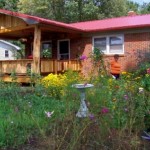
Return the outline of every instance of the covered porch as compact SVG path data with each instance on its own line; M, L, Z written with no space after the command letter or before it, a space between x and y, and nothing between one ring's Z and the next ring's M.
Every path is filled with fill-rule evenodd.
M16 41L21 41L24 46L24 57L14 60L4 60L0 61L0 71L1 79L5 81L11 81L11 73L14 72L17 76L17 82L29 82L28 71L29 70L34 73L42 75L46 75L50 73L61 73L71 68L74 71L81 71L81 63L77 59L76 53L70 43L70 41L82 36L82 31L78 29L72 27L67 24L54 21L41 18L18 13L5 10L0 10L0 39ZM45 49L50 52L50 56L46 59L43 52Z

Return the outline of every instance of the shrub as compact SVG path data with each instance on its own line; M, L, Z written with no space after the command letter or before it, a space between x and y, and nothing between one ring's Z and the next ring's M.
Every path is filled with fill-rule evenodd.
M72 71L73 70L69 70L63 74L52 74L52 73L42 79L42 85L44 85L47 89L51 97L53 97L57 99L60 99L62 95L63 97L65 94L65 88L66 90L67 86L71 86L71 84L73 84L79 81L79 79L82 79L79 76L79 74Z

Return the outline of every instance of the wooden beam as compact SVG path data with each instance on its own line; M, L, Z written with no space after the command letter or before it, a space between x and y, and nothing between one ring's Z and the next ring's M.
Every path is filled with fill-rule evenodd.
M37 26L39 25L35 26L34 36L33 51L33 72L39 74L40 74L40 54L41 40L41 30L39 26Z
M23 30L31 28L34 28L34 25L29 25L31 26L17 26L9 28L6 28L0 29L0 33L7 33L16 31Z
M3 75L5 76L0 77L1 80L5 82L12 82L25 83L30 83L31 81L30 77L26 76L17 76L17 79L14 81L12 81L12 77L7 75Z

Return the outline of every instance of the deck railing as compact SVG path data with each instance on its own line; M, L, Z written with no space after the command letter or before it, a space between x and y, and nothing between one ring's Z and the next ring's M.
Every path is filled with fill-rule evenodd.
M18 74L26 74L27 72L27 65L30 64L32 65L33 64L33 60L25 59L19 59L17 60L1 60L0 63L0 73L3 74L12 74L10 73L14 72Z
M42 60L41 61L41 74L44 73L56 73L65 71L69 69L71 69L75 71L80 71L81 69L81 67L80 62L79 62L76 60L60 60L48 59L44 59ZM10 73L15 72L17 74L24 75L26 74L28 69L31 69L32 72L33 64L33 60L29 59L20 59L18 60L4 60L0 61L0 73L3 74L12 74Z
M41 73L49 73L47 72L56 73L66 71L66 70L71 69L75 71L80 71L81 69L81 65L79 61L75 60L48 60L44 59L46 60L41 60Z

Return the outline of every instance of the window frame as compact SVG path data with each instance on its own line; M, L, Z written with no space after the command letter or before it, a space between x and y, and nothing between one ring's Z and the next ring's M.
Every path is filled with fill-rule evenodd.
M60 39L62 40L58 40L57 43L57 59L60 60L61 60L61 55L68 55L68 59L64 59L66 60L70 60L70 39ZM67 41L68 43L68 53L66 53L60 54L60 42L64 42Z
M92 49L94 49L94 39L97 38L106 38L106 51L104 51L104 54L109 55L120 54L124 54L124 34L113 34L111 35L105 35L97 36L93 36L92 41ZM110 38L113 37L118 37L118 36L122 38L122 51L121 52L117 52L116 54L116 52L112 53L110 53L110 45L111 47L110 42Z
M5 58L9 58L9 50L5 50ZM7 53L6 54L6 52L7 52ZM7 56L6 57L6 55L7 55Z
M52 40L47 40L45 41L41 41L40 45L41 43L40 48L40 56L42 59L42 45L45 43L51 43L51 51L52 49L53 44L52 46ZM31 44L31 55L33 55L33 41Z

